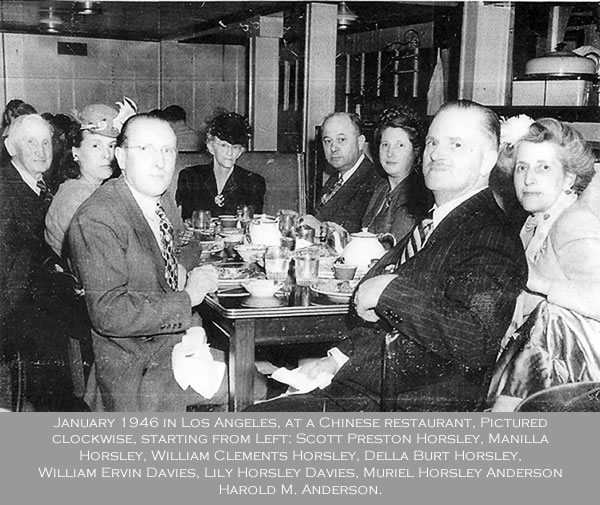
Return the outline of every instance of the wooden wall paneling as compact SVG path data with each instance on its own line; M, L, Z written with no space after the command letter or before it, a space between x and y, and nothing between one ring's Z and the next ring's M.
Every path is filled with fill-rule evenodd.
M240 114L246 114L248 110L248 79L247 75L248 59L247 48L244 46L224 46L223 53L223 78L226 83L233 83L234 97L235 101L233 109Z

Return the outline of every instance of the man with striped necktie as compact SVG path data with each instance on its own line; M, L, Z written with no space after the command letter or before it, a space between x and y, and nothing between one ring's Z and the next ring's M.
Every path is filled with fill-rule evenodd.
M69 238L76 271L84 286L87 305L93 330L92 335L96 372L88 383L86 398L93 410L122 411L184 411L187 405L204 403L224 405L228 399L226 377L213 398L205 399L190 388L184 392L175 381L171 367L171 353L185 330L201 322L191 309L201 303L205 295L217 289L217 271L211 266L196 267L187 273L177 262L175 226L178 220L174 201L165 194L174 172L177 149L175 133L166 120L145 114L139 114L127 120L117 140L115 155L123 175L105 183L79 208L70 227ZM224 356L215 352L218 360Z
M334 374L332 384L323 390L266 404L262 410L341 411L380 410L384 400L397 410L446 411L476 410L483 407L491 373L502 337L510 321L517 296L526 283L527 269L521 244L487 185L497 158L500 126L496 113L470 100L446 103L435 116L427 135L423 166L424 181L434 195L435 203L431 214L376 264L360 283L354 295L355 312L363 321L325 358L305 364L300 370L312 378L325 371ZM386 342L386 382L384 389L387 397L382 398L382 374L383 349Z

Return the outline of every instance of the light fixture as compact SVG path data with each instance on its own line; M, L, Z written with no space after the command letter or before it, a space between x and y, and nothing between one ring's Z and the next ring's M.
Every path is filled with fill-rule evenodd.
M54 12L54 8L50 7L46 10L41 10L39 24L42 30L46 32L51 34L58 33L62 27L63 23L62 19Z
M74 3L73 7L75 12L80 15L91 15L100 14L102 11L102 6L100 2L88 1L79 1Z
M351 11L344 0L338 5L337 18L337 24L339 30L345 30L349 28L359 17Z

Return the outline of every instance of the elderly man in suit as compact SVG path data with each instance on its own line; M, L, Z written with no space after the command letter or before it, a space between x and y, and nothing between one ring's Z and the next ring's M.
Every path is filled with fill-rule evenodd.
M43 265L51 251L46 247L43 234L45 213L51 196L42 177L52 163L52 127L37 113L15 118L4 143L11 160L0 167L0 287L0 332L2 347L2 359L10 363L18 350L24 361L28 383L26 394L31 402L39 409L60 409L66 406L58 405L70 395L68 378L64 365L66 350L55 328L49 328L48 318L51 308L48 302L51 292L47 275Z
M490 172L496 163L499 139L499 120L488 108L468 101L446 103L436 115L429 129L424 155L423 171L427 187L433 192L435 203L431 216L418 224L410 234L383 257L359 284L354 296L356 311L365 324L357 329L325 358L305 364L300 370L312 378L325 371L334 374L332 384L323 390L312 394L259 405L264 410L330 410L337 411L379 410L383 401L393 401L392 408L402 410L449 411L474 410L484 405L490 374L502 337L510 321L517 295L527 282L527 268L521 244L487 186ZM382 396L382 365L384 342L386 346L385 396Z
M164 195L175 170L176 151L176 135L164 119L140 113L126 122L118 139L115 154L123 175L105 183L80 207L73 220L69 236L75 267L84 285L86 300L93 330L92 337L96 364L95 385L93 380L89 382L86 397L91 401L94 391L100 391L101 403L94 404L93 409L115 411L183 411L187 405L205 403L225 404L228 397L225 380L213 398L205 399L191 390L182 391L175 381L171 367L172 348L181 340L182 332L200 322L191 309L201 303L206 294L217 289L217 271L211 266L197 267L187 273L177 262L174 253L175 238L172 225L177 219L174 201Z
M314 216L309 215L303 217L302 222L317 229L323 221L335 222L350 232L355 232L360 230L361 221L374 190L382 178L382 174L378 172L364 152L366 139L362 132L362 123L359 116L353 113L337 112L326 117L321 128L321 138L325 157L329 165L335 169L336 173L329 178L323 188L316 204Z

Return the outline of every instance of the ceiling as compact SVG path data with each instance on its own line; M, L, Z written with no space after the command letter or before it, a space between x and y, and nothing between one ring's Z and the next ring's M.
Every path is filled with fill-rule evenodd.
M287 24L291 25L290 36L304 26L304 15L306 2L265 2L245 1L229 2L207 1L113 1L87 2L32 0L0 0L0 32L48 34L48 26L57 33L70 36L155 41L169 39L174 39L200 43L241 43L248 33L243 31L244 21L255 16L285 11ZM461 2L350 2L346 3L359 18L346 32L354 32L421 22L431 20L434 10L442 11L455 8ZM86 15L79 13L85 3L94 5L98 12ZM46 24L41 24L40 20L46 18ZM62 23L55 23L57 16Z

